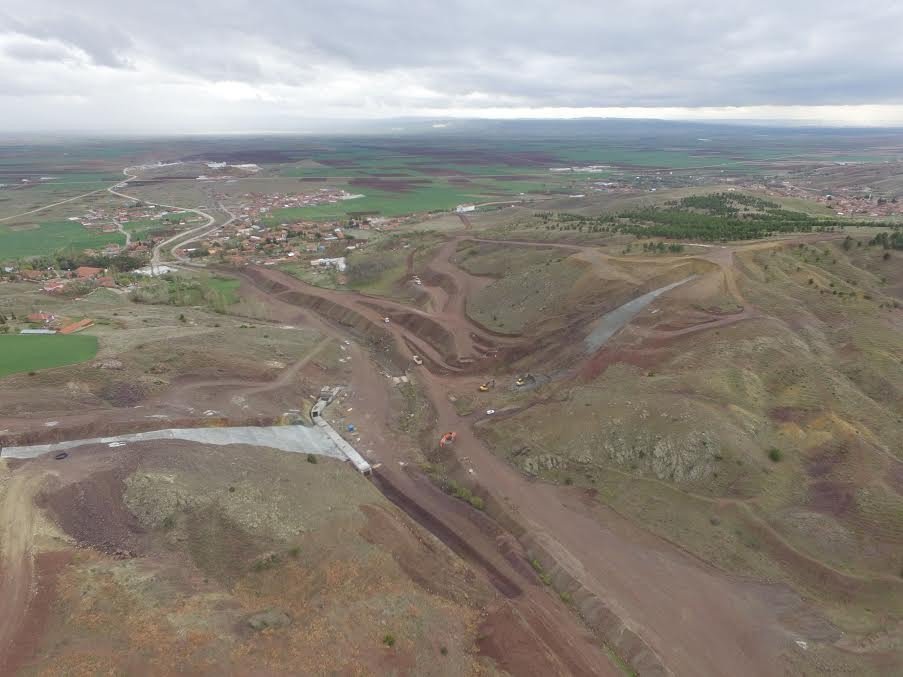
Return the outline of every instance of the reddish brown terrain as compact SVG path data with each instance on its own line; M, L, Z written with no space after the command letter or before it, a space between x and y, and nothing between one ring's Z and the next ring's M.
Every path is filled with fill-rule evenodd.
M131 618L129 605L91 610L74 606L79 573L110 561L134 562L189 598L209 621L211 595L223 597L222 622L166 639L178 660L148 648L162 673L223 667L213 652L228 649L235 665L270 675L291 668L307 674L617 674L623 670L640 675L892 674L901 659L900 622L899 525L879 529L854 505L860 488L874 482L838 471L830 440L849 440L845 450L882 460L881 503L894 516L903 489L901 460L885 448L889 430L874 418L857 422L839 408L797 410L799 385L776 383L771 367L791 353L773 354L764 366L750 358L744 374L717 373L728 382L742 381L746 400L704 398L692 362L701 346L755 344L770 351L760 336L828 323L829 317L801 317L767 281L780 270L780 285L811 274L790 261L800 247L833 247L834 233L705 248L674 256L625 256L587 245L470 237L471 233L451 236L416 273L422 281L422 301L416 305L379 295L314 287L276 269L253 266L222 272L240 278L242 303L254 308L260 327L297 327L316 336L294 361L266 370L255 360L169 378L167 384L119 407L19 411L0 417L7 443L49 441L147 429L163 418L168 426L198 424L208 410L225 423L271 422L326 384L342 383L344 393L325 415L338 429L357 428L347 439L376 467L369 481L355 477L354 535L395 560L391 572L365 576L352 556L283 567L293 625L265 630L260 640L232 626L256 608L277 606L279 582L247 574L247 563L290 539L233 543L243 562L224 569L177 541L180 533L191 543L205 507L181 503L173 514L171 550L160 556L161 525L135 515L130 478L195 472L222 462L252 475L239 451L217 452L176 445L81 449L65 460L7 461L2 480L2 528L0 664L31 674L52 671L70 660L86 671L139 669L116 653L143 631L167 635L162 619L132 627L106 645L93 636L77 647L60 645L59 601L82 621ZM604 447L591 426L602 420L626 420L634 399L678 427L710 418L747 431L764 429L807 456L813 495L797 497L787 463L772 470L762 448L726 450L718 428L711 464L737 456L737 466L716 471L682 450L659 444L647 470L639 457L595 466L591 450L572 460L564 450ZM335 598L375 610L364 599L387 586L412 585L425 596L405 604L424 604L427 630L380 648L381 629L364 642L351 627L338 638L335 602L304 587L304 575L323 576L343 591ZM829 557L790 530L803 513L810 517L833 512L839 528L875 535L874 553L849 565ZM457 614L464 620L445 649L457 662L428 668L423 639ZM315 599L327 624L305 617L307 641L295 636L299 608ZM667 286L668 290L623 320L610 311ZM896 308L873 321L891 336L903 326ZM691 505L702 525L658 516ZM289 468L265 455L274 470L303 483L304 466ZM800 333L827 354L837 341ZM729 562L734 538L756 543ZM667 377L655 390L634 390L639 382ZM899 403L898 381L887 381L884 394ZM305 532L302 548L313 547L322 531ZM455 444L439 448L439 435L455 430ZM768 421L753 414L753 400L772 413ZM566 276L567 284L543 284L545 274ZM517 256L536 267L522 280ZM172 571L178 563L192 562L181 580ZM745 463L755 468L755 480L735 468ZM706 524L727 534L698 536ZM411 284L413 259L398 288ZM477 389L490 378L498 383L486 394ZM324 358L340 350L341 366ZM445 566L462 573L449 581ZM844 514L863 520L851 527ZM497 294L512 300L502 309ZM348 590L363 585L360 599Z

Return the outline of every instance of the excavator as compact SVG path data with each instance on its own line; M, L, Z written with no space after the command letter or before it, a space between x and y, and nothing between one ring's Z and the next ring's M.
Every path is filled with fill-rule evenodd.
M481 392L486 392L495 387L495 380L493 379L480 385L477 389Z

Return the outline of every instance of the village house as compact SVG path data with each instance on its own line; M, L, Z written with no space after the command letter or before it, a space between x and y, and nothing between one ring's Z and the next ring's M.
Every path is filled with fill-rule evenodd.
M49 313L33 313L24 319L26 322L30 322L33 324L49 324L57 319L53 314Z
M340 272L345 272L347 266L345 257L337 257L335 258L327 258L315 259L311 261L311 265L315 267L333 267Z
M104 269L88 266L80 266L74 271L76 277L82 279L92 279L101 275L104 273Z

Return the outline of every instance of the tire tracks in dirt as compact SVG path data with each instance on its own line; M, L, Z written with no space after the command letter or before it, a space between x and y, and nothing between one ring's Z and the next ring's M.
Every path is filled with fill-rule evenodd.
M6 674L5 669L10 663L14 640L22 627L32 598L35 592L35 571L33 545L37 509L34 503L34 498L40 488L42 477L31 473L24 467L17 471L9 472L3 483L0 507L0 596L3 605L0 613L0 674Z

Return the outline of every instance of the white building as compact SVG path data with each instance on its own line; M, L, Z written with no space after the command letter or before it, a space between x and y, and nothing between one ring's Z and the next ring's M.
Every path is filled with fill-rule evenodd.
M336 258L327 258L315 259L311 261L311 265L317 267L334 267L340 272L345 272L347 267L345 257L338 257Z
M476 206L472 204L461 204L455 208L456 213L463 213L472 212L476 210Z

